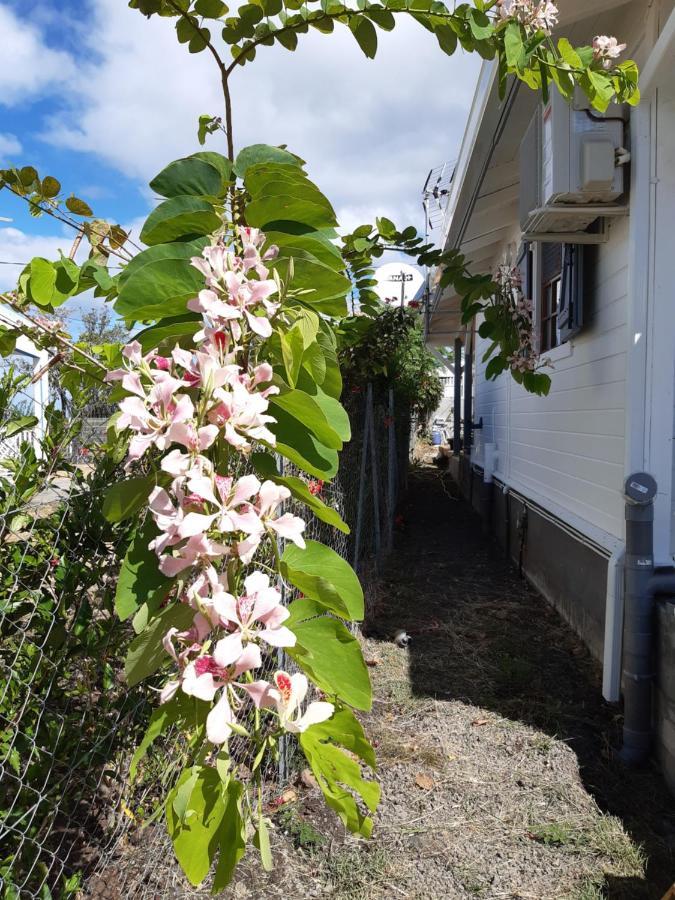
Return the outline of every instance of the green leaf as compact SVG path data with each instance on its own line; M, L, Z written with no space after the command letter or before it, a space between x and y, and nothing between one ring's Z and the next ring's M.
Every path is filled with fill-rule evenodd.
M336 696L357 709L370 710L372 703L372 694L368 672L357 640L341 621L330 616L323 616L294 624L293 628L297 641L295 647L286 649L288 653L320 689L330 696Z
M383 30L390 31L394 29L395 25L395 19L392 13L388 9L374 7L370 6L365 11L366 16Z
M364 15L352 14L349 20L349 27L359 46L367 58L374 58L377 50L377 33L372 23Z
M372 819L361 812L360 805L354 795L372 812L376 811L380 797L380 789L377 783L363 778L361 764L374 768L375 763L373 751L367 741L360 725L350 710L339 707L328 721L312 726L299 736L299 742L327 802L350 831L369 837L372 831Z
M275 450L307 473L323 480L331 480L338 471L338 454L336 450L326 447L297 419L279 407L275 411L276 423L271 423L270 428L276 436Z
M326 208L325 204L305 199L301 196L290 186L288 190L294 190L294 194L274 194L251 201L246 207L246 221L250 226L266 229L269 225L273 231L277 223L290 220L304 225L311 229L318 229L331 228L338 224L334 212Z
M145 506L149 494L156 483L155 476L137 476L112 485L105 492L102 509L103 514L108 521L114 523L120 522L134 515Z
M202 327L202 317L196 313L186 313L186 315L166 318L154 325L137 333L133 339L139 342L145 354L152 349L166 347L167 352L173 349L177 343L181 345L192 346L194 334Z
M204 766L197 766L183 771L175 786L166 797L165 809L168 830L172 840L176 856L187 878L193 886L198 886L206 877L216 856L219 846L220 838L218 833L226 811L220 778L215 768ZM185 817L176 815L174 804L181 789L191 787L186 801L187 807Z
M197 14L207 18L218 19L225 15L228 11L228 7L220 0L196 0L194 9Z
M249 167L263 163L276 163L300 168L303 162L297 157L283 148L262 144L255 144L241 150L235 159L234 171L240 178L244 178Z
M268 827L264 816L260 815L254 839L254 842L260 853L261 861L264 870L269 872L274 868L271 851Z
M507 64L512 67L519 66L524 49L520 24L512 21L507 25L504 36L504 42Z
M200 255L206 240L201 241L158 245L145 250L132 259L120 275L119 286L119 295L114 305L115 311L124 318L138 321L158 319L185 314L187 301L195 297L204 284L203 277L190 262L191 256Z
M363 592L358 578L349 564L331 548L309 539L304 550L294 545L288 544L282 557L282 575L304 594L319 603L328 610L346 619L353 621L362 621L364 613L364 601Z
M558 50L563 60L573 69L583 69L584 67L580 57L567 38L560 38L558 42Z
M314 381L310 375L303 370L300 374L297 386L311 396L315 403L319 406L329 425L344 443L351 439L351 430L349 417L345 409L337 398L327 393ZM323 360L326 361L326 355Z
M93 212L86 202L74 196L67 198L65 205L69 211L76 215L84 217L89 217L93 216Z
M291 330L280 332L280 340L282 355L287 382L294 389L297 383L297 379L302 363L305 345L303 334L300 328L292 327Z
M254 453L250 459L258 474L267 480L272 480L277 484L286 486L294 497L308 506L317 518L347 534L351 533L349 527L342 519L337 511L320 500L318 496L311 493L303 480L295 476L287 475L283 476L279 474L273 457L266 453Z
M162 645L162 639L170 627L176 627L180 631L186 630L192 626L195 613L190 607L182 603L173 603L161 611L150 623L145 630L132 641L125 662L125 671L128 685L132 687L147 677L153 674L165 663L170 660Z
M333 450L342 450L343 442L337 431L331 427L321 407L312 396L301 390L296 389L286 391L270 398L269 407L270 413L276 417L277 411L282 410L293 417L307 429L326 447Z
M57 196L61 189L61 184L57 179L51 176L47 176L42 180L41 189L41 193L44 198L51 199Z
M53 263L43 258L37 257L30 262L30 270L29 293L32 300L37 304L41 306L46 306L50 305L52 300L56 281L56 271Z
M5 425L4 432L4 437L9 438L21 432L32 428L38 424L38 418L32 415L27 415L12 419Z
M179 239L196 237L209 234L217 229L222 223L211 203L198 197L181 195L166 200L159 204L147 218L140 234L140 239L149 246L166 243Z
M214 877L213 893L223 890L230 882L236 866L245 853L246 845L246 825L242 811L242 803L243 785L231 777L223 791L223 798L225 805L225 812L218 832L219 844L219 858Z
M226 190L227 179L223 178L222 170L207 159L202 158L198 153L172 162L159 173L150 183L151 189L162 196L169 198L181 196L197 196L224 197ZM225 157L221 157L223 164L231 169L231 165Z
M133 615L145 604L149 614L155 612L159 605L166 597L174 581L163 575L158 568L158 559L156 553L147 546L158 533L152 518L148 517L136 532L124 558L117 581L115 599L115 610L120 620L124 621Z

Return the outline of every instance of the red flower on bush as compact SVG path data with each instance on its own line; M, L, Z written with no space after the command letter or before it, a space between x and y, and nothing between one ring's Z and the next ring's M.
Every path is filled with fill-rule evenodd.
M308 489L311 495L317 496L320 495L322 491L325 483L321 480L311 480L308 484Z

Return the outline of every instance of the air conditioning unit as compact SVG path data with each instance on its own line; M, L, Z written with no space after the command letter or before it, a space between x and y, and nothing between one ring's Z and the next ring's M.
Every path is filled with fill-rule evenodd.
M583 106L583 100L568 103L557 91L552 89L549 104L538 109L522 141L520 151L520 210L521 228L525 234L548 233L582 233L601 216L624 214L627 208L617 202L624 192L624 173L625 151L621 152L624 144L624 121L616 113L605 117Z

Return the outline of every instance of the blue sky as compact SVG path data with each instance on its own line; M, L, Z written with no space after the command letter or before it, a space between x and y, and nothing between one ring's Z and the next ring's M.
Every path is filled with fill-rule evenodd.
M217 75L207 53L192 57L177 42L169 20L147 20L121 0L63 0L43 2L0 0L0 164L34 165L40 173L58 177L64 190L88 201L98 216L132 227L136 234L154 201L146 183L170 160L199 149L196 139L197 116L222 112ZM380 49L375 61L366 60L345 28L327 37L314 33L301 37L299 50L292 54L280 48L263 48L255 62L234 74L235 140L238 147L254 142L285 143L307 160L309 173L334 203L341 224L349 228L383 214L402 224L422 225L420 191L429 169L456 156L478 71L478 60L461 55L448 59L436 47L432 36L410 21L389 34L380 33ZM31 218L18 201L0 191L0 215L13 221L0 221L0 262L23 262L35 255L55 257L58 247L69 248L71 239L56 221ZM14 266L0 265L0 288L9 288L20 270ZM218 140L208 143L209 149L224 149Z

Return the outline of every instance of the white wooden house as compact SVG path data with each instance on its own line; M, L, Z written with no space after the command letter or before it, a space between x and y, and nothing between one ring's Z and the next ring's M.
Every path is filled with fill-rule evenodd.
M429 345L463 347L469 379L464 451L453 463L466 492L491 519L495 532L515 557L523 544L525 574L563 614L604 664L604 695L614 701L620 695L625 535L624 481L629 474L644 471L656 478L654 564L672 568L675 555L675 0L565 0L557 33L581 45L599 34L617 35L641 69L642 102L635 108L611 108L602 121L577 98L571 111L557 95L546 108L538 95L515 82L499 100L496 65L486 62L480 75L452 185L443 246L462 249L475 272L494 271L500 263L521 264L534 304L534 326L542 351L552 360L552 389L546 398L526 393L507 373L488 382L482 357L487 345L473 325L465 329L460 322L460 300L451 289L432 291L428 333ZM659 723L659 750L671 782L675 787L675 691L669 713L662 702ZM599 174L609 146L616 168L610 176ZM495 478L489 508L484 504L486 471ZM675 624L668 640L675 649Z

